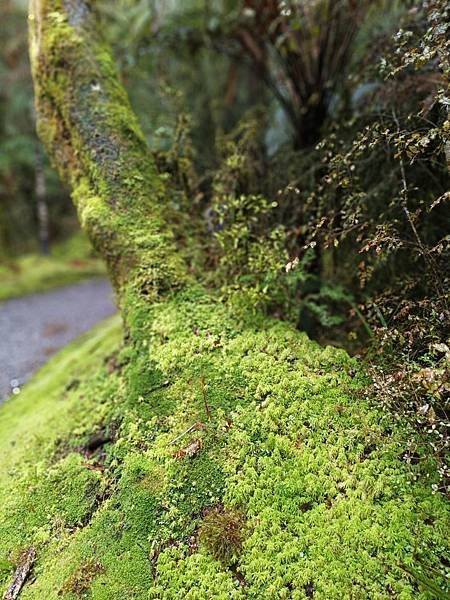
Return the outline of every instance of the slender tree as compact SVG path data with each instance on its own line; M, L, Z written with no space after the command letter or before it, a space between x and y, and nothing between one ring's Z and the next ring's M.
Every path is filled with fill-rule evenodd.
M32 0L30 13L31 33L30 51L35 87L38 130L61 176L71 187L81 223L106 261L120 299L124 296L124 287L132 285L141 293L154 297L164 291L182 285L185 279L185 268L175 249L172 234L163 216L166 189L157 172L144 138L125 92L119 83L111 56L99 36L91 3L80 0L62 2L54 0Z

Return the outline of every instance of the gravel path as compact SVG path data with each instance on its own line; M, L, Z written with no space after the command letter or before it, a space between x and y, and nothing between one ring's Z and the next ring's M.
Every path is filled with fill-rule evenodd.
M111 286L108 281L97 279L58 289L50 292L32 295L0 303L0 402L12 394L19 393L20 387L32 374L36 369L44 364L52 354L89 329L98 322L116 312Z

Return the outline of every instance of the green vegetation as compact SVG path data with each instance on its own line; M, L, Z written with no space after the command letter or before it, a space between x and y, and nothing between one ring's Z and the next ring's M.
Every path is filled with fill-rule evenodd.
M106 272L103 262L94 255L90 244L85 236L80 233L57 245L53 249L51 256L43 256L35 254L24 256L14 259L0 261L0 301L32 293L45 291L92 277L105 276Z
M38 241L40 225L44 227L50 239L51 246L69 237L79 229L68 191L62 185L44 154L43 148L36 134L33 101L32 83L28 53L27 16L27 2L23 0L5 0L0 7L0 37L2 41L0 52L0 262L43 250ZM42 222L38 206L40 193L47 213Z
M309 598L312 589L319 600L347 597L421 599L431 598L405 569L442 574L449 520L443 497L430 491L436 477L433 462L419 442L414 448L415 461L409 462L414 433L396 424L362 395L364 380L356 362L340 350L322 348L286 324L273 321L239 323L201 291L193 290L151 307L134 349L119 346L120 332L116 318L52 360L18 398L2 409L0 435L2 460L0 486L1 555L5 587L21 551L32 544L38 553L34 580L24 588L21 598L91 597L95 599L152 598ZM231 533L225 516L235 515L232 526L241 523L239 534ZM442 590L445 583L440 576L434 579Z
M204 546L213 557L226 565L237 559L242 551L242 546L245 536L245 521L240 513L236 511L224 510L220 507L215 507L207 512L203 518L199 534L199 538L200 544Z
M109 50L86 0L35 0L30 7L30 52L35 87L38 130L61 176L69 183L82 225L108 267L121 310L123 335L115 318L58 355L17 398L0 411L0 574L5 590L25 556L36 556L33 573L21 592L21 600L221 599L425 600L448 595L448 505L443 494L442 446L445 411L429 398L445 399L448 379L431 352L446 359L444 276L437 289L435 271L445 255L440 219L446 126L440 90L445 73L446 27L436 25L435 2L407 11L403 2L383 3L414 30L387 45L393 23L379 22L370 2L318 0L314 3L253 0L215 2L216 13L201 9L198 1L187 2L186 44L210 56L215 43L230 57L227 97L237 85L236 59L249 60L255 76L251 107L260 94L265 115L272 109L262 86L267 84L290 119L295 148L270 143L270 128L254 117L241 120L234 132L218 119L197 161L198 139L190 141L190 118L181 113L167 148L151 151L122 85ZM367 343L367 334L381 343L369 346L390 360L396 354L378 331L366 306L376 305L380 321L397 299L388 287L384 305L375 300L401 266L408 304L402 323L411 323L420 306L422 327L433 297L440 313L407 357L428 368L412 391L393 376L373 394L364 364L343 350L311 341L301 328L319 335L342 326L338 338ZM382 45L393 60L381 64L398 86L411 76L409 89L427 81L409 105L383 81L374 65L383 55ZM430 432L420 435L401 410L393 412L385 398L407 389L415 415L420 415ZM359 72L372 45L376 56L364 72L376 81L369 114L354 98L368 82ZM161 41L162 2L155 0L154 38L166 48L173 36ZM136 55L150 55L152 44L135 29ZM427 132L417 139L425 98L437 108L427 114ZM220 90L206 96L205 115L212 115ZM122 0L122 5L139 10L145 3ZM425 168L416 170L409 161L411 152ZM351 326L342 305L353 310ZM398 338L410 339L400 326ZM180 19L182 10L167 12Z

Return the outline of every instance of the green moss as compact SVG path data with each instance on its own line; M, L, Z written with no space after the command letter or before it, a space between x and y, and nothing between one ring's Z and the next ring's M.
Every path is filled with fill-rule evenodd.
M90 244L83 235L78 234L64 243L56 245L52 250L52 256L48 257L33 255L27 255L0 265L0 301L32 293L42 292L93 277L104 276L106 272L103 262L94 256Z
M62 175L70 182L86 229L107 262L121 301L127 345L119 351L102 343L95 358L83 347L74 351L87 371L74 386L58 377L58 358L30 385L19 400L2 411L9 428L0 430L0 446L9 456L0 475L0 558L6 566L23 546L34 544L39 552L34 578L21 592L24 599L72 597L84 565L102 565L89 582L81 581L83 594L96 600L132 599L279 598L331 600L335 598L424 600L428 597L409 576L403 566L435 572L438 584L444 586L448 510L441 497L432 491L434 465L427 455L411 466L402 460L412 433L364 399L358 365L342 351L321 348L289 326L255 314L245 323L190 283L187 271L163 217L164 188L117 77L109 54L90 27L62 10L60 0L33 4L40 14L42 28L31 37L42 44L33 57L41 130ZM225 514L241 513L246 532L232 561L219 561L199 537L207 515L218 505ZM112 432L99 449L91 450L86 441L96 431ZM42 395L42 380L55 370L55 378L49 393Z
M354 375L357 364L342 351L320 347L286 325L266 320L263 329L235 322L224 307L210 299L197 288L145 309L139 302L132 316L133 344L117 352L118 333L114 325L59 355L40 373L19 398L3 408L0 423L0 448L6 459L0 470L0 558L6 566L23 547L33 544L37 547L36 579L24 588L22 598L73 598L67 582L77 583L84 564L103 565L88 582L88 596L95 599L152 598L308 598L331 598L428 599L402 566L444 573L448 516L444 500L432 491L432 461L425 456L413 466L401 460L411 434L366 401L360 392L363 374ZM218 560L199 534L207 528L208 516L218 505L223 514L240 514L246 527L232 561ZM87 453L89 436L100 430L110 432L102 448ZM2 570L5 587L12 572Z
M103 566L98 562L90 560L80 566L69 578L61 589L61 594L72 594L77 597L80 597L89 591L96 576L104 571Z
M199 534L200 543L204 545L212 555L216 559L222 562L225 566L237 560L242 550L242 545L245 538L245 521L242 515L238 511L224 510L219 506L208 511L202 522Z
M89 16L58 0L49 0L32 6L31 25L31 54L35 83L39 131L61 175L71 186L82 224L96 247L105 258L118 291L131 281L133 289L154 298L185 284L187 271L175 248L173 236L162 215L161 207L165 193L165 184L157 172L126 94L119 82L110 51L96 35Z

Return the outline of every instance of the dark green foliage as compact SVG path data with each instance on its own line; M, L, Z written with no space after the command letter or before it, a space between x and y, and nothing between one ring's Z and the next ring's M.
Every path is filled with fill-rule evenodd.
M230 131L238 122L244 111L259 103L268 105L268 99L263 86L250 66L244 61L238 61L217 49L215 41L208 40L208 33L218 27L223 20L234 15L238 4L235 0L211 3L198 0L137 2L133 0L121 0L113 6L105 0L98 3L99 11L103 19L103 28L114 49L121 71L125 78L133 107L141 118L143 130L151 148L166 153L177 140L179 115L188 112L192 117L192 134L195 150L195 162L201 171L214 167L216 162L215 139L223 130Z
M38 250L37 210L35 188L35 179L40 143L36 135L33 114L33 100L32 83L28 58L27 37L27 12L23 2L16 0L6 0L0 6L0 38L2 42L0 53L0 261L24 253ZM50 215L50 232L52 241L64 238L72 232L79 230L74 210L67 191L63 189L55 173L50 167L46 158L44 162L44 170L47 187L46 199L48 203Z

